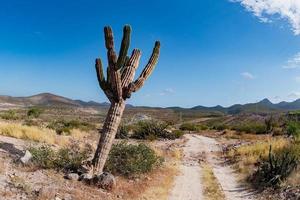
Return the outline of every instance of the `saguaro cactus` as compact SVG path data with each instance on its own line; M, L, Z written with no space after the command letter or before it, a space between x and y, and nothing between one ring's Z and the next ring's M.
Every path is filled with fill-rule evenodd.
M101 88L104 92L109 100L111 105L102 129L100 133L100 138L94 157L92 161L94 174L98 174L102 173L107 158L112 145L124 111L126 99L130 98L132 93L138 91L153 71L158 60L160 49L160 42L156 42L151 56L147 64L138 78L134 81L135 72L138 66L141 55L141 51L137 49L134 49L130 57L126 55L129 50L131 30L130 26L126 25L123 31L123 37L118 58L114 49L114 42L113 33L111 27L104 27L105 43L107 50L108 65L106 79L104 76L102 64L100 57L96 59L96 69L98 81Z

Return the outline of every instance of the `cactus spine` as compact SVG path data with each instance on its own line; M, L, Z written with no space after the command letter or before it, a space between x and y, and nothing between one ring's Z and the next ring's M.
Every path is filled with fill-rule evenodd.
M102 173L107 158L112 145L124 111L126 103L125 104L126 99L130 98L132 93L138 91L144 84L144 83L151 74L155 67L159 57L160 49L160 42L156 42L151 56L147 64L137 80L134 81L135 72L138 66L141 55L141 51L135 48L129 58L127 55L130 43L131 27L126 25L123 30L123 37L118 58L114 49L114 41L112 29L109 27L104 27L105 43L107 51L108 66L106 79L104 75L102 63L100 58L97 58L95 64L99 85L109 100L111 105L102 129L100 133L100 138L94 157L92 161L94 174L98 174Z

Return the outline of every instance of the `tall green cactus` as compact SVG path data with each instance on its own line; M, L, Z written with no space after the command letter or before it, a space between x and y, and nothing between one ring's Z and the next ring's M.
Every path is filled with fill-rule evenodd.
M100 58L96 58L96 69L98 81L101 88L109 100L111 105L102 129L100 133L100 139L92 162L94 168L93 170L94 174L98 174L102 173L107 158L112 145L124 111L126 99L130 98L132 93L138 91L143 85L154 69L158 60L160 51L160 42L156 42L151 56L147 64L137 80L133 80L138 66L141 55L140 50L134 49L130 57L127 55L130 44L131 26L125 25L123 32L123 37L118 58L114 48L114 42L113 33L111 27L105 27L104 30L108 61L107 74L106 79L104 75L102 63Z

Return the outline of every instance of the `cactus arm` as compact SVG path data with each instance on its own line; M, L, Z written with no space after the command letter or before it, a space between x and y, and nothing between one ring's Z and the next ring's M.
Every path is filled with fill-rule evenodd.
M100 58L97 58L95 62L95 65L97 76L98 81L101 88L104 89L106 84L105 78L104 76L102 62Z
M120 69L125 66L127 55L127 54L130 44L131 27L128 25L126 25L123 30L123 37L120 50L119 55L116 66L116 69Z
M106 44L108 58L109 66L112 66L116 64L116 59L117 61L116 54L114 48L114 43L113 32L111 28L111 27L108 26L104 28L105 42L105 46Z
M103 90L107 97L110 101L113 100L113 95L106 81L105 82L105 78L104 76L102 63L100 58L96 59L95 65L97 76L97 77L99 84L100 88Z
M121 80L121 76L119 71L116 67L117 61L117 56L114 49L114 42L113 33L111 27L106 27L104 28L105 40L105 44L107 49L108 65L108 84L110 85L114 95L114 101L118 102L121 99L122 95Z
M160 51L160 42L157 41L154 48L151 56L146 66L137 80L132 84L131 85L131 92L135 92L141 88L144 84L148 77L150 76L154 69L157 63L159 57Z
M140 61L141 54L140 50L136 49L134 49L130 58L127 63L126 67L124 67L124 69L122 73L122 86L123 88L128 86L130 82L132 82L134 78L135 72L139 64L139 59Z

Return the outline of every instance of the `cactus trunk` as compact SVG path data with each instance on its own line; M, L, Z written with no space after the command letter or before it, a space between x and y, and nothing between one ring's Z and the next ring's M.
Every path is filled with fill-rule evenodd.
M130 98L132 93L137 92L144 84L154 69L159 57L160 49L160 42L156 42L151 56L147 64L137 80L135 82L134 79L135 73L138 66L141 55L141 51L137 49L133 49L131 56L127 56L130 43L130 36L131 30L130 26L125 26L123 32L123 38L119 54L117 55L114 48L114 39L111 27L104 27L105 43L107 51L108 64L106 77L105 78L101 59L97 57L95 66L98 80L100 86L111 103L111 105L101 133L100 139L92 162L93 166L93 173L98 174L102 173L105 163L112 145L125 108L125 101Z
M125 108L125 101L121 101L117 103L112 103L108 112L105 122L101 131L101 133L98 145L93 159L94 173L95 174L101 174L103 171L104 166L115 137L119 125Z

